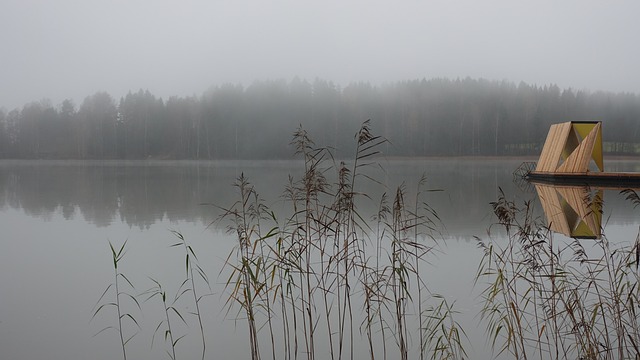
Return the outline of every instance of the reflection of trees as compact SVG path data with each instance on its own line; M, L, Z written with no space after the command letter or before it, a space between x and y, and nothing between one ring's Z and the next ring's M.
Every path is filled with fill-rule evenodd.
M78 213L88 221L99 226L106 226L117 218L131 226L147 227L165 217L171 221L195 221L210 222L214 216L211 208L199 205L208 202L224 205L233 202L231 185L235 177L239 173L238 166L230 163L182 163L171 165L164 165L140 163L76 163L72 164L36 162L34 163L0 164L0 207L22 208L27 215L43 217L59 210L67 220ZM283 177L272 183L273 176L262 176L260 187L271 193L279 193L288 172L284 170Z
M98 226L105 226L116 220L144 229L160 220L198 222L209 224L217 214L213 207L199 205L207 202L227 207L235 201L231 184L242 171L259 193L276 211L280 208L279 201L289 174L295 177L303 170L298 162L233 162L222 161L218 162L38 162L0 162L0 208L9 207L23 210L28 215L45 218L59 211L67 220L77 215ZM471 161L408 160L383 164L387 171L371 174L391 188L407 180L407 189L413 188L411 181L417 181L425 171L428 179L428 188L445 190L427 194L427 201L438 213L449 232L458 234L466 230L476 229L479 222L485 224L491 221L489 203L497 198L498 185L508 193L516 194L520 192L511 181L511 173L519 162ZM385 189L372 184L363 190L374 200L359 206L365 217L375 213L376 201ZM611 209L631 209L632 205L625 202L624 197L613 194L607 197L605 212ZM530 198L535 198L535 193L521 195Z

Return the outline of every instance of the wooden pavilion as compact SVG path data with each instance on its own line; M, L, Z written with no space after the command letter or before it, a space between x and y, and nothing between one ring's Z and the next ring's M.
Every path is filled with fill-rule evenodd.
M538 182L569 184L609 185L619 187L637 187L640 183L640 173L604 172L602 136L602 123L594 121L574 121L551 125L538 162L534 170L527 173L526 178Z

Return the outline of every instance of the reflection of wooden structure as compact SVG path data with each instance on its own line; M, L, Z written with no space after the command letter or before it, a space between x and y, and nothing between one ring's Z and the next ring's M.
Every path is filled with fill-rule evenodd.
M601 122L574 121L551 125L538 162L535 169L527 174L528 179L552 183L595 184L606 184L631 185L640 183L640 173L616 173L604 172Z
M593 190L584 186L580 187L574 186L560 186L537 184L535 186L537 192L549 226L551 230L573 238L588 239L597 239L601 237L602 205L603 189Z

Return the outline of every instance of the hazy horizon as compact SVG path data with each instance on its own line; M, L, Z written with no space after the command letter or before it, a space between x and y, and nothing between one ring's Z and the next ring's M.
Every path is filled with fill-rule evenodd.
M144 88L159 97L199 95L212 86L230 83L248 86L254 81L299 78L309 80L320 78L344 86L352 82L365 81L377 85L390 82L427 78L480 78L495 81L524 82L537 86L551 85L579 90L640 93L640 50L635 46L634 37L640 30L640 24L635 19L640 3L609 3L586 1L518 3L506 1L408 1L398 2L364 1L307 3L289 0L267 2L245 1L224 2L195 0L182 2L162 1L35 0L31 1L5 0L0 8L0 40L5 54L0 59L0 107L11 110L32 101L48 98L54 105L71 98L77 105L87 96L99 91L105 91L117 98Z

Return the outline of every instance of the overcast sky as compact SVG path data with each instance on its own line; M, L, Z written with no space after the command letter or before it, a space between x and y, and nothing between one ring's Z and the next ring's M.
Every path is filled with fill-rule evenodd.
M303 78L311 81L317 77L343 85L353 81L368 81L375 84L401 80L438 77L459 78L470 77L545 85L553 83L563 88L640 93L640 1L489 1L485 0L447 1L313 1L113 0L0 0L0 106L10 110L31 101L47 98L55 105L68 97L79 104L85 96L105 90L118 100L130 90L147 89L159 97L199 95L211 86L230 82L248 85L254 80Z

